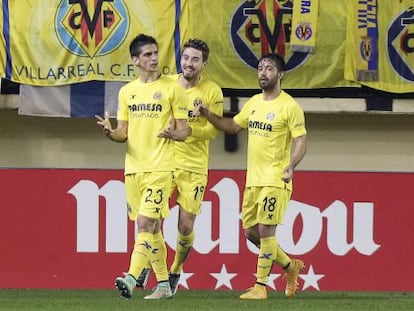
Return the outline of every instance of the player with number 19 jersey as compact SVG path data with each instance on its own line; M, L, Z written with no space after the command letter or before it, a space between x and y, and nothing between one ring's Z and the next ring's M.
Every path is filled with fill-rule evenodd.
M206 119L202 117L193 117L192 112L195 105L201 101L204 104L214 113L221 116L223 115L223 96L221 88L214 81L207 80L200 76L199 82L194 86L185 90L188 100L188 118L187 123L192 129L192 134L183 142L175 142L175 168L191 172L195 172L200 174L207 175L209 158L209 149L210 141L218 135L219 131ZM170 77L172 78L178 86L179 73Z

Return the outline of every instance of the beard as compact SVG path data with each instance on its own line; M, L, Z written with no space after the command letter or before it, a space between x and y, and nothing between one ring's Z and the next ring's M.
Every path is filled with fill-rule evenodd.
M259 79L259 85L262 90L266 91L274 89L277 83L277 80L275 79Z
M193 71L190 72L184 71L182 73L183 78L187 80L191 80L193 79L195 74L194 73Z
M260 88L263 90L268 90L272 88L269 82L269 80L260 80L259 83Z
M189 81L193 81L194 80L199 76L199 72L193 70L189 71L183 70L182 72L182 76L185 80Z

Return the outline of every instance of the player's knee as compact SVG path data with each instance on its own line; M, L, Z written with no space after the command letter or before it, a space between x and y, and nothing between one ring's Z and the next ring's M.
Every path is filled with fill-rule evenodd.
M186 221L181 221L178 225L178 229L181 235L186 236L192 233L193 229L193 223Z
M244 231L246 239L253 243L253 244L257 246L260 245L260 238L257 233L256 231L247 229L245 230Z

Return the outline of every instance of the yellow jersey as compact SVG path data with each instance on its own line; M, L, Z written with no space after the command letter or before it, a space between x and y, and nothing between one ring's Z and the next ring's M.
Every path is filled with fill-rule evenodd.
M282 91L277 98L270 100L263 100L263 94L255 95L245 103L241 110L234 118L235 122L240 126L248 129L247 167L246 182L246 187L257 186L265 186L286 187L292 191L292 183L285 184L282 180L283 171L288 165L290 161L290 156L292 139L306 134L304 111L297 102L286 92Z
M214 113L221 116L223 115L223 94L221 88L213 81L205 79L201 76L197 84L193 87L185 90L188 102L188 124L192 129L192 134L183 142L175 142L175 167L186 171L195 172L202 174L207 174L209 159L209 149L210 141L217 136L219 131L208 121L203 117L196 117L192 114L194 107L197 102L201 101ZM178 81L180 74L170 76L178 85Z
M158 80L148 83L143 83L138 79L130 82L120 89L117 119L128 122L128 131L127 148L125 160L125 174L129 174L141 172L164 171L174 171L173 157L174 151L174 142L171 140L157 137L169 124L172 119L187 119L188 111L186 97L183 89L170 79L165 76L161 76Z

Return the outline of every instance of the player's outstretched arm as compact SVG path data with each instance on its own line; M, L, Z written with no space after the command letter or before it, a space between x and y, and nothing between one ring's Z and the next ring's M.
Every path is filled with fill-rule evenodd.
M103 131L107 137L113 141L118 142L125 142L127 139L127 124L129 124L125 121L118 120L117 127L115 130L112 127L111 121L110 121L108 112L106 110L105 113L104 118L101 117L97 115L94 116L97 118L97 124L103 127Z
M233 118L228 118L220 116L216 114L209 110L207 106L203 104L199 104L201 105L198 105L194 108L193 113L196 116L202 116L204 117L212 124L218 129L223 131L229 134L236 134L242 130L242 128L235 122Z

